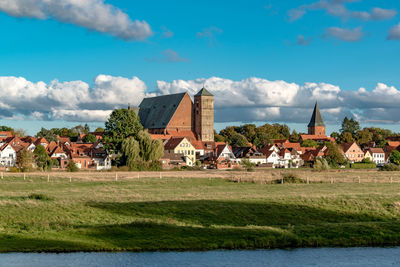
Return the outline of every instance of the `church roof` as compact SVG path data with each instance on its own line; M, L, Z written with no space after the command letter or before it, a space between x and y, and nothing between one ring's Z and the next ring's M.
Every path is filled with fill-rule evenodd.
M322 117L320 113L319 107L317 102L316 102L312 116L309 125L308 123L308 127L322 126L326 126L325 125L323 121Z
M180 94L175 94L153 97L144 99L139 106L139 116L141 124L143 125L145 129L155 129L166 128L168 124L172 118L179 105L186 94L187 93L178 93Z
M204 86L195 96L213 96Z

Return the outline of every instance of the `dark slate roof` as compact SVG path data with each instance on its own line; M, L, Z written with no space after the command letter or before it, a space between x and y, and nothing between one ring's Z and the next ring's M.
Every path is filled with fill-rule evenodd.
M143 125L145 129L154 129L165 128L168 124L182 100L186 93L180 93L178 94L174 94L155 97L147 98L143 99L139 107L139 116L141 124Z
M213 96L204 86L195 96Z
M308 123L308 127L322 126L326 126L325 125L323 121L322 117L320 113L319 107L317 102L316 102L312 116L309 125Z

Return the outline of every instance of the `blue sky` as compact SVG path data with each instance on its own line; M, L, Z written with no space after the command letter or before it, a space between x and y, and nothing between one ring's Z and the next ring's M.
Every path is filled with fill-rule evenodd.
M113 12L118 10L132 20L146 21L151 30L151 34L138 37L133 33L128 37L112 24L104 33L94 22L89 25L75 19L82 7L64 8L58 5L43 8L44 15L34 15L31 11L11 10L7 3L0 5L0 24L2 35L0 46L0 77L22 77L33 84L30 90L39 90L37 83L42 81L48 86L54 80L58 80L57 88L62 86L64 90L75 90L62 82L80 81L89 85L89 92L95 87L95 79L101 74L129 79L136 77L145 84L146 89L141 91L133 88L131 92L113 87L109 89L129 94L122 99L137 104L143 96L152 92L165 93L185 90L185 86L161 88L157 81L161 81L171 85L176 80L186 81L197 89L204 81L211 89L218 90L210 78L215 77L237 82L254 77L270 81L280 80L302 86L307 82L319 84L317 89L308 90L310 97L303 96L293 97L292 102L273 100L283 103L278 104L250 102L246 105L229 106L229 100L222 99L228 88L215 96L221 98L216 104L217 119L219 128L233 121L262 123L280 121L296 127L302 120L306 124L316 99L322 99L321 107L328 109L343 108L326 114L327 121L334 129L344 115L355 116L366 125L371 117L379 123L389 121L385 127L397 130L399 119L392 116L397 114L396 103L381 101L371 103L370 99L377 96L395 99L400 99L396 91L400 86L398 62L400 62L400 29L395 28L400 22L400 2L395 0L379 1L324 0L298 1L182 1L166 1L88 0L89 5L98 6L111 5ZM99 101L94 104L88 100L67 107L54 104L51 97L45 97L52 109L37 106L37 102L44 98L40 96L26 101L25 109L21 110L17 107L4 107L1 123L27 129L32 134L41 126L75 125L77 121L85 121L79 116L55 116L53 110L107 110L124 105L122 100L113 102ZM241 82L233 89L245 95L247 90L257 98L261 96L251 91L253 80L243 87ZM326 91L321 83L339 87L341 92L327 98L318 94L332 94L332 90ZM5 85L0 82L0 91L14 90L11 83L15 82L17 90L21 90L21 81L10 81ZM102 125L100 114L97 118L86 117L94 125ZM357 90L365 87L367 96L359 100ZM263 109L264 116L254 115L253 107ZM379 83L386 85L380 92L372 93ZM280 108L280 114L268 115L272 108ZM248 117L242 114L235 119L238 106ZM32 0L32 5L41 5L42 0ZM290 112L302 113L299 116L289 116ZM302 17L294 17L294 13L301 13ZM342 100L344 96L355 101ZM261 90L271 90L269 85ZM68 4L71 0L60 0ZM65 12L61 18L58 12ZM119 83L111 86L125 86Z

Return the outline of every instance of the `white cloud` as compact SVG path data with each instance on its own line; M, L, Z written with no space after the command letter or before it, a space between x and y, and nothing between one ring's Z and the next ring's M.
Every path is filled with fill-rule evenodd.
M150 25L145 21L131 20L128 15L119 9L109 4L105 4L103 0L14 0L0 0L0 10L12 16L19 17L25 17L41 19L47 19L52 18L61 22L74 24L86 28L86 29L109 34L116 37L127 40L143 40L152 35L152 31Z
M209 44L210 46L214 46L217 42L216 35L218 35L222 33L223 32L222 29L218 28L214 26L211 26L211 27L203 29L202 31L197 33L196 36L199 38L203 38L208 39Z
M138 106L144 97L184 92L188 92L193 96L204 86L215 95L215 116L216 122L251 121L307 123L316 99L319 103L326 123L338 123L346 116L356 116L362 121L398 121L400 92L396 87L380 83L371 91L361 88L356 91L341 90L339 86L333 84L308 82L301 85L284 81L272 81L265 79L253 77L237 81L218 77L202 78L191 80L157 81L158 91L151 93L147 92L147 85L137 77L128 78L105 75L97 75L92 86L82 81L74 81L62 82L55 80L49 83L29 81L21 77L0 77L0 119L18 118L44 120L63 120L84 122L105 121L114 108L128 107L126 105Z
M360 40L361 40L364 35L362 31L362 28L360 27L353 29L345 29L337 27L329 27L331 28L327 28L325 32L325 36L337 39L348 42L356 42Z
M290 10L288 13L290 21L294 21L299 19L303 17L308 11L320 10L324 10L328 14L335 17L339 17L343 19L360 19L368 21L374 21L391 19L397 15L397 11L394 9L384 9L377 7L372 8L369 12L367 11L350 11L346 6L346 4L354 2L358 2L361 0L321 0L316 2L309 4L302 5L296 8Z
M392 27L389 31L389 33L387 39L390 40L400 40L400 23Z
M187 58L182 57L175 51L171 49L167 49L163 51L162 51L160 56L156 56L149 58L146 59L146 61L151 62L171 62L169 63L178 62L189 62L189 59Z

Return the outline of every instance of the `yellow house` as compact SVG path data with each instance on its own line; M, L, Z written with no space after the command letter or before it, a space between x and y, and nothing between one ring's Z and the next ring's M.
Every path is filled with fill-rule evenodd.
M372 162L373 162L373 158L369 150L367 150L364 155L364 158L370 160Z
M183 137L179 137L181 138L172 138L167 141L164 146L164 150L169 153L180 154L185 158L186 164L188 166L194 166L196 161L196 150L194 146L185 138Z

